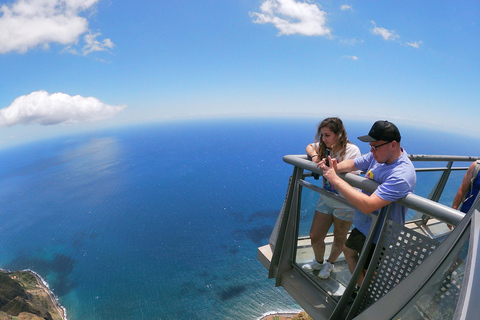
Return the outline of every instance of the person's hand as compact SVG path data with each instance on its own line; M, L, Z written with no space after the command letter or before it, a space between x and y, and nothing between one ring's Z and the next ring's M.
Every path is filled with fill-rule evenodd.
M318 162L317 167L318 168L324 170L321 168L323 167L321 166L326 164L326 160L325 158L323 159L322 160Z
M323 170L325 170L328 168L333 168L335 171L337 168L338 161L334 158L333 160L330 156L327 156L328 158L329 165L327 165L327 158L324 158L318 163L317 168L319 168ZM324 168L325 167L327 168Z
M315 156L311 157L313 162L319 163L321 160L319 156L317 155L313 155Z
M333 159L329 156L328 155L329 166L326 165L327 160L326 158L322 159L317 166L319 168L323 171L323 177L325 177L328 181L333 182L331 181L335 176L336 178L337 160Z

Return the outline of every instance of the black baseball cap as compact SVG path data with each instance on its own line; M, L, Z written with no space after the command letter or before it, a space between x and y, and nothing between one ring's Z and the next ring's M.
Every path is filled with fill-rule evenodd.
M380 120L375 122L370 131L368 135L358 137L358 139L364 142L385 141L390 141L388 142L395 141L400 142L401 138L400 132L396 126L392 123L388 121L384 120Z

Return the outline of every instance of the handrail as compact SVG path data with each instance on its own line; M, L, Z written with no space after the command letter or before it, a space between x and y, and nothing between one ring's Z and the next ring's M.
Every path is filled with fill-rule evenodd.
M480 159L480 157L468 156L443 155L420 155L410 154L412 155L408 155L411 161L455 161L468 162L472 162L478 159Z
M309 170L316 177L323 175L323 171L317 168L317 163L311 161L307 155L288 155L283 157L283 161L294 166L293 173L289 180L289 184L285 200L271 235L268 245L259 248L259 259L269 271L269 278L275 278L275 286L283 286L290 294L314 319L351 319L357 315L359 310L363 312L370 302L364 305L364 299L372 299L367 293L369 281L365 281L353 305L349 308L345 308L356 281L355 274L361 271L363 264L354 271L351 279L346 287L340 300L330 299L329 293L309 282L309 278L298 272L299 268L296 264L296 259L303 186L317 193L318 186L305 181L305 177L310 176ZM459 211L438 203L451 171L456 170L467 170L467 167L453 167L453 161L470 162L480 158L480 157L450 156L409 155L411 161L444 161L448 164L433 168L416 168L416 172L435 171L443 171L442 175L433 189L428 199L414 194L409 194L396 202L406 207L415 210L424 215L423 222L430 217L455 226L454 232L449 233L448 239L453 234L458 233L469 218ZM379 184L372 180L349 173L338 175L351 185L367 192L374 192ZM381 242L391 236L391 231L382 231L392 227L386 218L382 223L377 223L381 220L373 218L376 223L372 224L367 239L366 246L372 241L377 227L381 228ZM385 244L374 251L374 259L380 259L384 248L391 248ZM443 256L445 251L450 249L449 245L444 245L445 240L439 246L443 250L433 252L437 256ZM364 248L359 258L364 259L368 251ZM383 208L381 214L388 214L388 207ZM388 291L384 296L388 299L393 299ZM367 276L371 277L374 271L369 269ZM395 254L393 258L397 257L397 249L393 247ZM344 310L348 311L348 316L345 318ZM403 231L394 225L395 230ZM412 239L419 236L413 233ZM422 220L416 220L417 225ZM420 241L425 244L426 239ZM326 194L327 198L333 195ZM393 274L396 280L398 275ZM433 241L434 247L438 245ZM419 277L424 277L423 272Z
M433 201L413 194L408 194L407 196L399 200L398 203L414 210L419 211L441 221L452 225L456 225L461 221L464 216L464 213ZM374 192L379 184L375 181L358 176L354 174L346 173L342 173L338 175L353 186L368 192ZM306 155L287 155L283 157L284 162L309 171L322 175L323 171L317 167L315 162L310 161ZM416 161L447 161L455 158L458 161L473 161L478 157L458 156L440 156L418 155L409 156Z

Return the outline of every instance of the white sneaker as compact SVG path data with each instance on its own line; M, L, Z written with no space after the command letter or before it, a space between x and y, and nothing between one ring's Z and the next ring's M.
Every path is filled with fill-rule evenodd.
M330 275L332 271L334 268L334 264L330 263L331 262L326 261L321 271L319 272L318 277L322 279L327 279Z
M308 263L302 266L302 269L309 271L318 270L323 269L321 268L325 265L322 263L320 263L315 260L310 263Z

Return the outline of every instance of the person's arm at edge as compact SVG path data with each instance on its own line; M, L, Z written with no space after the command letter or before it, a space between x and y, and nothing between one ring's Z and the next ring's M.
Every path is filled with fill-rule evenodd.
M458 190L453 202L452 207L454 209L458 209L464 197L470 186L471 178L472 180L473 171L475 166L475 162L473 162L469 167L467 171L464 176L463 180Z
M333 184L338 191L353 205L359 209L362 213L368 214L385 206L391 203L391 201L387 201L382 199L373 193L370 196L352 187L348 183L338 176L336 172L349 172L357 169L352 159L346 160L337 164L337 160L329 158L331 165L330 167L326 166L324 160L318 165L323 171L323 175L329 182Z

